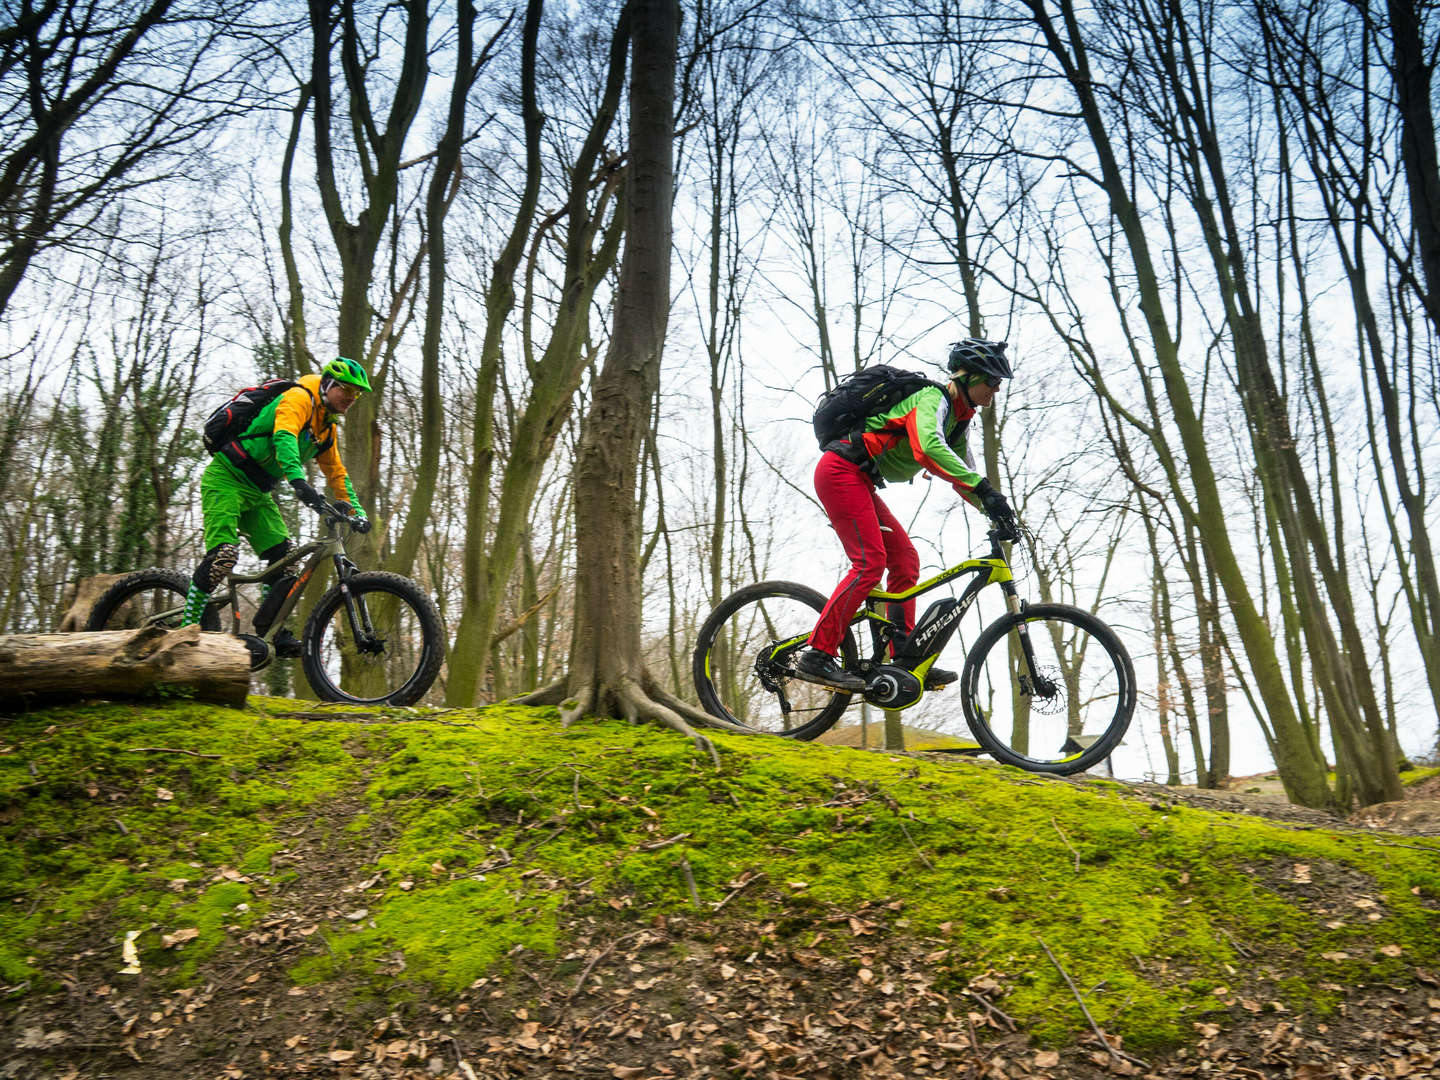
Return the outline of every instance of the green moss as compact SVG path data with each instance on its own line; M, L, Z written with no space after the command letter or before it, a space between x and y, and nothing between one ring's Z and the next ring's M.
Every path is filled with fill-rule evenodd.
M183 980L264 906L266 889L297 872L275 860L294 828L322 828L338 852L375 852L346 869L380 882L322 930L327 949L290 970L299 983L364 973L381 989L403 979L453 992L505 967L517 950L557 956L576 912L693 912L686 867L706 913L743 873L766 876L723 913L775 921L777 937L811 941L836 913L866 912L866 939L906 936L947 949L934 974L947 987L996 971L1007 990L1004 1007L1043 1043L1060 1045L1088 1027L1059 967L1081 988L1094 1019L1141 1053L1185 1040L1193 1022L1244 996L1318 1013L1336 1006L1336 987L1413 979L1414 967L1440 962L1435 907L1440 885L1432 841L1386 847L1369 836L1294 830L1260 820L1177 808L1164 811L1122 796L1113 781L1057 782L980 762L924 762L838 748L718 735L719 772L685 740L657 729L599 720L561 731L551 711L505 707L444 713L444 723L427 723L423 712L370 710L365 723L306 723L283 715L294 702L256 699L248 713L185 704L54 711L17 722L0 757L0 899L15 916L0 923L0 971L12 985L54 968L45 952L75 923L151 931L141 938L145 965L167 965ZM832 932L822 947L850 960L854 943ZM166 948L163 936L191 926L194 940ZM1340 892L1372 901L1370 908L1338 908Z
M39 954L85 921L105 926L116 947L125 930L174 925L189 905L206 936L188 952L197 958L220 943L219 917L208 913L213 903L223 905L238 886L228 882L205 894L211 901L187 901L184 891L228 868L236 874L268 872L271 857L284 846L275 829L306 818L312 806L333 798L359 778L356 761L344 744L359 734L353 726L314 726L264 715L183 702L57 708L8 721L0 758L0 903L12 910L23 905L32 914L0 920L0 956Z

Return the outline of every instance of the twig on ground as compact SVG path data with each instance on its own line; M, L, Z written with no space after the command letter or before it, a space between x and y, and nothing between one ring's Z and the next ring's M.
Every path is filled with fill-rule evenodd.
M692 832L686 832L658 841L639 845L640 850L652 851L659 850L680 842L692 836Z
M1012 1032L1018 1030L1015 1021L986 998L974 991L966 990L964 994L983 1008L993 1017L997 1018Z
M721 900L713 905L714 911L718 912L735 897L757 881L764 880L767 876L763 873L757 873L747 879L737 886Z
M1051 819L1052 825L1064 844L1070 851L1074 857L1074 869L1077 874L1080 870L1080 856L1077 850L1072 845L1054 817L1052 815Z
M523 859L536 849L554 839L566 830L567 826L562 823L546 836L530 844L520 852L517 858Z
M1094 1019L1069 974L1043 940L1037 937L1038 942L1069 988L1090 1025L1095 1036L1108 1052L1114 1060L1125 1062L1149 1070L1149 1064L1114 1047Z
M971 1051L975 1061L970 1068L974 1075L983 1075L985 1063L981 1054L978 1033L973 1020L967 1012L966 1020L969 1030Z
M934 870L934 865L914 840L905 824L903 820L898 819L900 827L906 838L927 868Z
M1241 956L1247 958L1255 955L1253 951L1249 949L1240 942L1227 930L1223 927L1219 927L1220 932L1227 938Z
M566 996L567 1002L575 997L579 992L597 964L616 949L621 943L646 933L648 929L641 929L618 938L594 956L582 971L575 985Z
M612 791L589 776L583 774L586 767L573 763L566 763L565 767L569 768L573 770L577 778L582 779L613 799L619 799L620 797L616 792Z
M162 753L183 755L216 760L221 759L221 755L196 752L191 750L184 749L157 747L138 747L136 748L129 748L123 752L136 753Z
M682 857L679 863L680 869L688 888L693 905L698 910L701 904L694 876L688 860Z

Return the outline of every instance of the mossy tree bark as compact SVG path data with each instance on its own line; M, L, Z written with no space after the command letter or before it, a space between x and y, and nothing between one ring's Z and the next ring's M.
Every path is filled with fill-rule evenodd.
M1328 808L1334 800L1326 778L1326 763L1304 731L1289 694L1269 626L1256 607L1249 585L1231 541L1218 482L1209 456L1205 433L1180 361L1178 345L1170 328L1158 277L1144 225L1116 155L1099 102L1084 38L1071 0L1058 0L1059 26L1047 9L1045 0L1025 0L1044 43L1074 93L1100 168L1099 182L1127 242L1141 308L1170 407L1184 449L1194 501L1184 512L1205 525L1204 538L1207 561L1220 579L1254 674L1256 686L1274 739L1274 759L1289 798L1303 805ZM1177 495L1185 494L1168 447L1157 444Z
M569 172L566 206L536 226L534 222L542 174L540 135L544 120L535 93L536 51L542 4L534 0L528 5L523 32L521 89L522 117L526 134L526 180L509 238L496 261L485 299L487 323L477 382L471 477L467 497L467 523L463 570L463 610L452 648L446 698L450 705L472 705L480 693L491 656L490 645L525 536L544 469L570 413L590 357L585 347L591 303L596 289L615 265L622 233L621 215L608 216L621 182L620 162L604 153L624 87L625 57L630 35L630 8L623 9L611 40L605 90ZM561 303L554 314L547 343L539 358L530 355L531 302L525 302L525 363L531 382L530 397L512 425L509 454L500 477L498 504L494 504L495 428L493 418L504 330L517 299L515 280L529 242L531 274L543 236L563 222L566 231Z
M678 8L674 0L631 0L630 165L624 195L626 234L618 286L614 330L582 429L575 476L576 531L578 558L574 620L568 674L562 684L531 696L530 701L563 699L561 713L567 724L590 712L661 723L709 745L690 725L725 726L665 691L646 669L642 645L642 593L639 570L641 524L637 499L639 468L651 404L657 392L670 303L671 215L673 177L673 111Z

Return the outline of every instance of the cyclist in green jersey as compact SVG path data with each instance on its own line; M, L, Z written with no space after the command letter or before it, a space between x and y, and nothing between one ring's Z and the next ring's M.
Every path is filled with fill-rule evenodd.
M267 404L238 438L219 449L201 476L205 554L194 572L188 592L182 625L199 624L209 595L223 582L239 560L239 539L243 535L261 559L272 565L293 550L293 543L271 492L280 480L287 480L300 501L316 510L325 502L306 478L304 463L314 459L325 474L332 493L351 509L357 531L368 531L369 523L337 450L337 422L371 385L362 365L340 356ZM255 633L264 635L294 579L283 577L273 584L254 619ZM286 630L275 635L276 653L284 658L300 656L299 641Z

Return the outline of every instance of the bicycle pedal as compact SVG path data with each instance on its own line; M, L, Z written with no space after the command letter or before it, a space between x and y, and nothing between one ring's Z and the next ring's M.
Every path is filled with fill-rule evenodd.
M263 639L251 634L241 634L240 637L250 654L250 667L252 671L263 669L274 659L274 655L268 643Z

